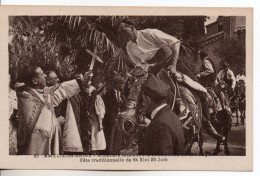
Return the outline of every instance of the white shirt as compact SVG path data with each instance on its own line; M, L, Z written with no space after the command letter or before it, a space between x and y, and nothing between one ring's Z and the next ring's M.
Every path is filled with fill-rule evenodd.
M227 73L227 77L228 79L232 79L232 86L230 87L235 88L236 82L236 81L233 71L228 69ZM216 82L215 80L215 85L218 85L220 79L222 81L224 78L225 74L225 70L221 70L217 75Z
M245 75L241 74L243 75L238 74L236 77L236 81L239 82L239 80L243 80L245 83L246 78Z
M214 71L213 67L211 63L207 58L207 57L203 59L203 64L205 67L205 71L204 71L200 73L201 77L204 77L210 74L214 73Z
M168 105L165 103L161 105L154 109L151 114L151 119L153 119L158 112L164 107Z
M103 119L105 114L105 106L104 102L102 98L99 94L96 95L95 104L95 110L98 117L98 118Z
M136 43L131 41L130 40L127 44L126 49L131 60L131 61L137 65L141 65L141 63L145 63L148 59L149 61L163 45L167 45L170 48L180 41L176 38L161 31L156 29L144 29L146 30L141 30L137 31L137 38Z

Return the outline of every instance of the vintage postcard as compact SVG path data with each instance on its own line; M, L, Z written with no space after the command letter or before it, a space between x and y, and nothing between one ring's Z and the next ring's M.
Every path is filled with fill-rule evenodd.
M1 103L0 110L2 115L0 133L1 144L0 149L0 169L75 169L98 170L210 170L233 171L253 171L253 8L198 8L170 7L108 7L58 6L0 6L0 19L1 95Z

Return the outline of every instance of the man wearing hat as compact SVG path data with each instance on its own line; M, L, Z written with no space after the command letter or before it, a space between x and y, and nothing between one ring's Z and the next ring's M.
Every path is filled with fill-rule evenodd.
M176 75L176 65L178 71L186 75L193 80L193 83L198 81L196 77L187 67L182 61L178 59L179 55L180 44L180 40L159 30L155 29L151 29L137 30L133 21L127 18L124 18L117 21L114 26L116 30L123 39L127 41L126 49L128 54L130 58L131 63L136 66L140 66L146 69L148 64L149 72L150 73L156 74L161 68L166 67L172 74L176 76L177 81L181 74L177 73ZM201 101L202 107L202 112L204 117L205 117L203 125L207 133L218 140L224 140L223 136L217 133L210 121L210 117L207 99L207 95L203 92L197 91ZM178 96L175 103L177 108L178 106L180 110L185 109L181 99Z
M119 155L120 153L121 144L122 138L122 134L118 117L118 113L122 111L125 106L126 102L125 98L123 94L123 90L125 85L125 81L123 77L119 75L115 74L113 78L113 88L108 91L105 95L104 97L104 101L106 109L106 112L103 120L105 137L107 146L104 154L113 155Z
M150 74L147 79L143 86L143 93L144 91L143 99L144 99L143 103L145 107L147 114L150 114L151 123L147 128L145 133L144 142L140 150L140 154L145 155L179 155L183 154L184 144L184 136L182 126L180 121L176 114L173 113L170 108L167 104L166 98L168 95L170 87L166 84L160 80L155 77L154 75Z

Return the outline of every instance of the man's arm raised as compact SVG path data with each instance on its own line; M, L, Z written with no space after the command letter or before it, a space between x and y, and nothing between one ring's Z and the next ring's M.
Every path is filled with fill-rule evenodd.
M90 79L93 75L92 72L86 72L84 76L79 77L79 78L68 81L63 82L53 93L53 97L54 103L53 101L54 106L58 106L64 99L68 99L77 94L81 91L87 91L85 92L90 93L95 89L89 83Z

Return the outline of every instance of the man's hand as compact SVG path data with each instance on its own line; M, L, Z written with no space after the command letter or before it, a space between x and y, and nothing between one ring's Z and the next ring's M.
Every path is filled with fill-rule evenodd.
M144 128L148 127L151 122L151 120L145 117L141 120L141 124L138 125L142 128Z
M185 79L182 73L178 72L176 72L175 76L178 82L184 82L185 80Z
M86 94L87 92L90 97L92 93L92 92L97 89L93 86L92 85L88 85L85 90Z
M95 90L97 89L91 85L91 78L93 77L93 73L92 71L88 71L86 72L85 72L84 76L81 77L81 81L83 86L84 91L87 93L88 93L89 96L91 96L91 93Z
M93 76L93 72L91 71L87 71L87 73L86 71L82 80L83 83L85 84L89 84L89 82Z
M176 73L176 67L172 65L171 64L168 68L168 69L171 73L175 75Z
M60 124L61 125L65 124L65 118L61 116L57 118L57 119Z
M196 77L199 78L202 76L199 74L197 74Z

